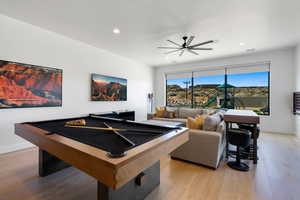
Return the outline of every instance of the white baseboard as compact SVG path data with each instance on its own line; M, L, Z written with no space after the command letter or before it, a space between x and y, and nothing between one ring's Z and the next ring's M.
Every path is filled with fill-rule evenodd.
M24 143L19 143L17 144L4 146L0 147L0 154L11 152L19 150L26 148L33 147L34 145L28 142L22 142Z
M296 136L296 134L294 133L280 132L269 131L261 130L262 133L266 133L275 134L285 135Z

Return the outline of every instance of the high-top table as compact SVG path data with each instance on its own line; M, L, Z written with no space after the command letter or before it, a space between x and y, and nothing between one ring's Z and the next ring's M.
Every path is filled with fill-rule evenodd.
M230 126L230 124L234 123L251 124L254 126L253 137L253 163L256 164L257 164L258 157L257 156L257 143L258 131L257 126L260 122L260 117L254 111L250 110L237 110L229 109L224 115L224 120L226 124L226 133L227 133ZM229 152L228 143L226 140L226 158L228 158Z

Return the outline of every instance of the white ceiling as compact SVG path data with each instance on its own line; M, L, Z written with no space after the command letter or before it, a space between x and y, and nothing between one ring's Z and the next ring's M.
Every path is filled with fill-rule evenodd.
M300 0L294 0L41 0L0 0L0 13L58 33L66 36L135 60L153 66L198 60L237 54L246 53L246 49L254 48L258 51L294 45L300 40ZM201 51L199 56L187 53L180 57L176 54L166 57L161 50L155 47L170 45L165 41L169 38L181 44L183 35L196 35L194 43L210 40L218 40L216 44L206 45L214 47L214 51ZM115 26L121 29L121 35L115 35L111 32ZM246 44L240 47L241 42Z

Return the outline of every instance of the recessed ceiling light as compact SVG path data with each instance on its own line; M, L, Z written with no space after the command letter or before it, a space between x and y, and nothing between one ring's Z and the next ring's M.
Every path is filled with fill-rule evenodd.
M246 44L242 42L241 41L240 46L244 46Z
M116 28L114 28L113 31L114 34L120 34L120 29Z

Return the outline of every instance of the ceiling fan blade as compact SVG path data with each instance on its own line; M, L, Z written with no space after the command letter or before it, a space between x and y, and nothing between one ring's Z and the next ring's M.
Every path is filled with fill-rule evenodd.
M181 45L177 43L170 40L166 40L169 42L179 47L183 47Z
M211 40L209 41L208 41L196 44L195 45L189 46L189 48L193 48L199 46L207 44L212 43L215 41Z
M195 37L196 36L190 36L187 42L186 41L186 46L189 46Z
M179 55L180 56L182 56L184 52L184 50L183 48Z
M181 49L178 47L158 47L156 48L163 49Z
M213 48L189 48L192 50L213 50Z
M175 52L183 50L181 49L183 48L171 51L164 53L167 54L174 53Z
M196 55L200 55L198 53L190 49L187 49L188 51L189 52Z

